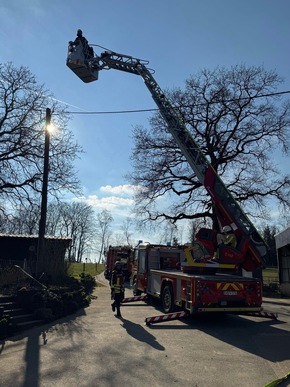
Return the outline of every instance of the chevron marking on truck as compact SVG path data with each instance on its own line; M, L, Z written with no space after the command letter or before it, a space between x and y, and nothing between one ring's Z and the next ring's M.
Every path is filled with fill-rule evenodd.
M150 317L145 318L145 325L147 325L160 322L176 319L178 319L184 317L188 317L188 313L184 311L180 311L182 312L177 312L168 314Z
M224 291L229 289L239 291L237 290L242 290L244 287L243 283L217 283L217 288L218 290L222 290Z

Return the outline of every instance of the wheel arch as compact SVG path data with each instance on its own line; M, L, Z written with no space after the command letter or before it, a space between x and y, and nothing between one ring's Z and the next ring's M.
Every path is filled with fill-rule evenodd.
M172 279L168 278L164 278L162 281L161 288L161 293L160 291L161 295L164 288L166 285L170 285L172 287L173 293L175 296L174 281Z

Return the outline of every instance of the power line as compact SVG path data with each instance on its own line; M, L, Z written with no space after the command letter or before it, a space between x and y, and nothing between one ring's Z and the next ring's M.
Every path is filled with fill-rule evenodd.
M130 110L112 111L95 111L89 112L91 111L77 112L67 112L70 114L80 114L87 115L94 114L92 115L111 114L121 114L134 113L149 112L153 111L157 111L160 109L156 108L151 108L153 109L144 109Z
M159 111L159 108L152 108L150 109L142 109L130 110L108 111L85 111L79 112L73 111L69 111L68 114L92 115L96 115L117 114L126 114L137 113L150 112ZM269 97L273 96L286 94L290 94L290 90L286 91L284 91L272 93L265 94L257 96L249 97L243 97L235 99L232 99L224 101L213 101L208 103L207 105L216 104L223 102L229 103L230 102L234 102L242 100L251 99L255 99ZM177 109L181 107L190 107L193 105L182 105L177 107L175 108ZM206 105L202 103L195 106L201 106Z

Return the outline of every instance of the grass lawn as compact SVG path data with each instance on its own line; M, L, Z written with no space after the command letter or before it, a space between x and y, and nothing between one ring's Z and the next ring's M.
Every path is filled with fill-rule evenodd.
M276 267L268 267L270 268L265 268L263 271L263 280L264 284L277 283L279 282L279 277L278 268Z
M103 264L91 263L79 263L71 262L70 264L69 262L68 272L69 276L79 279L79 275L83 272L84 272L93 276L94 276L103 272L104 270L104 266ZM277 283L279 282L279 279L278 268L274 267L268 267L270 268L265 268L263 271L263 280L264 284Z
M90 275L94 276L103 272L104 270L104 266L103 264L91 263L81 263L71 262L69 263L68 264L68 275L75 278L79 279L79 275L83 272Z

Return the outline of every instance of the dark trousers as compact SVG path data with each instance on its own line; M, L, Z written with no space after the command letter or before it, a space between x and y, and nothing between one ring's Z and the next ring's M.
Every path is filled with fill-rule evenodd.
M124 297L124 293L123 292L121 293L115 293L114 297L114 301L112 305L116 308L117 314L117 316L121 316L120 309L121 303Z

